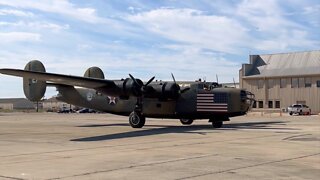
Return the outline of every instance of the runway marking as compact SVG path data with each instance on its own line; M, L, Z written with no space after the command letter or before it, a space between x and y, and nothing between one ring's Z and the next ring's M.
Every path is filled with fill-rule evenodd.
M197 175L191 176L180 178L174 179L176 180L180 180L196 178L205 176L209 175L225 173L228 172L238 170L250 168L260 166L271 164L283 162L299 159L301 159L309 157L316 156L320 155L320 153L318 153L314 154L307 155L296 157L290 158L279 160L272 161L261 163L251 165L235 168L228 169L219 171L211 172Z

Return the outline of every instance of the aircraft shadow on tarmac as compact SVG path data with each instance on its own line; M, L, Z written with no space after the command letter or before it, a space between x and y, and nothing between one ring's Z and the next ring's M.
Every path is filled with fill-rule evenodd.
M171 126L151 125L147 125L141 130L111 134L110 134L75 139L71 139L71 141L83 142L98 141L112 140L117 139L129 138L146 136L166 134L175 133L188 133L199 134L204 135L208 133L219 133L226 130L238 130L255 129L259 130L260 129L283 130L298 130L293 128L279 127L280 126L285 126L287 122L281 121L270 121L266 122L255 122L239 123L227 124L223 125L223 128L219 129L213 129L211 125L202 125L180 126ZM130 126L125 123L118 123L116 124L93 124L77 126L78 127L89 127L87 128L95 127L99 127L122 126ZM277 125L277 127L272 127L272 125ZM153 126L155 128L148 129Z

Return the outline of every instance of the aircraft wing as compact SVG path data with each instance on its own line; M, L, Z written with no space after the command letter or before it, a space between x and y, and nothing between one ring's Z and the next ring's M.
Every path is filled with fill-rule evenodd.
M0 73L4 74L9 75L27 78L50 82L58 84L76 86L95 89L102 88L115 88L117 87L114 82L114 81L109 80L86 77L67 75L50 73L42 72L38 72L25 70L15 69L0 69Z

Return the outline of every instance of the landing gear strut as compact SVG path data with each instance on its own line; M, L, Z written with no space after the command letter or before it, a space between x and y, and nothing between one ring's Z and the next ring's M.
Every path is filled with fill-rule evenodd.
M137 97L137 102L134 110L129 116L129 125L130 123L131 127L136 128L142 128L145 124L145 118L142 114L141 111L142 113L142 97Z

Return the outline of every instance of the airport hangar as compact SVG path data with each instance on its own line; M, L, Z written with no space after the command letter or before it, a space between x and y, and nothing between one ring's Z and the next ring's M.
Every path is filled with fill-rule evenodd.
M241 69L239 71L239 79L240 87L250 91L255 94L256 102L253 106L253 110L262 112L271 111L284 111L289 106L293 104L306 104L311 108L312 114L320 113L320 50L316 50L312 51L298 52L276 54L254 55L249 56L250 64L243 64Z

